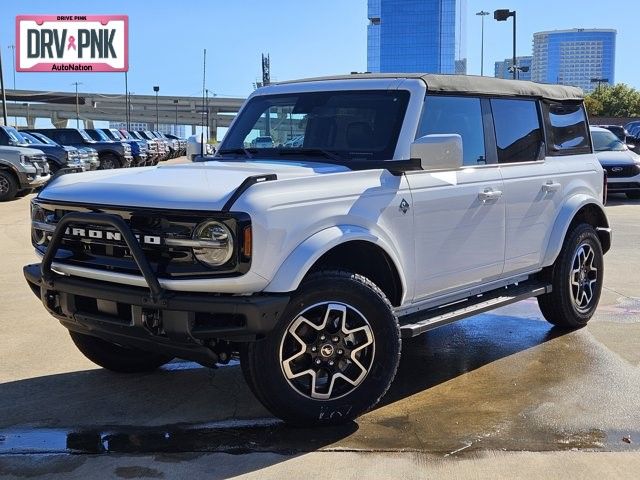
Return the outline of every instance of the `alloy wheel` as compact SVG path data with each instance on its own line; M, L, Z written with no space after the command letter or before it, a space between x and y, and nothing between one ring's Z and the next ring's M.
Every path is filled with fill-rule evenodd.
M591 306L594 296L595 288L598 281L598 270L594 265L595 253L593 248L588 243L584 243L579 246L574 255L570 277L570 287L572 299L577 310L582 313L588 311Z
M333 400L347 395L360 385L367 375L372 365L375 353L375 341L372 329L366 318L357 310L348 304L336 302L323 302L307 308L294 319L286 330L280 345L280 361L283 373L290 386L301 395L314 400Z

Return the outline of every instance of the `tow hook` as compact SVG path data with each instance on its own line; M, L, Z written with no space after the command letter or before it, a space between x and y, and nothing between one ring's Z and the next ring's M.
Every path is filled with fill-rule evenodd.
M142 323L147 330L154 335L158 336L162 336L166 335L162 323L161 314L159 310L147 309L143 309L141 317Z
M45 291L43 295L43 301L46 308L51 311L58 311L60 307L59 296L54 292L49 291Z

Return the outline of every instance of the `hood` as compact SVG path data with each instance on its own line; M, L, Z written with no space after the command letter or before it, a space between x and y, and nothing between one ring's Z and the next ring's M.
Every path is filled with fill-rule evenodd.
M2 146L1 146L0 147L0 154L19 155L41 155L44 153L39 149L27 147Z
M629 150L623 151L606 151L594 152L601 165L605 167L607 166L620 165L620 166L627 165L632 165L635 163L640 163L640 156L633 152Z
M38 197L47 200L86 204L131 207L131 206L174 209L221 210L227 200L246 178L253 175L274 174L281 180L348 171L347 167L313 162L285 162L262 160L242 162L207 162L128 169L102 170L61 176L51 181Z

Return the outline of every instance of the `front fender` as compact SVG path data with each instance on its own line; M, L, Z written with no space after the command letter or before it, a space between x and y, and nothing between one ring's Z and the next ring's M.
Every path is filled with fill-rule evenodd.
M297 246L282 264L273 278L264 291L276 293L289 292L296 290L307 273L318 259L333 248L341 244L352 241L365 241L373 244L383 249L389 256L399 275L405 297L407 290L405 273L401 266L397 253L388 243L365 228L353 225L340 225L327 228L316 233Z
M569 227L573 219L578 211L585 206L591 204L598 208L602 213L605 220L606 216L603 205L592 196L585 194L576 194L567 199L561 208L560 212L557 216L550 236L542 266L545 267L553 264L560 252ZM609 228L608 222L604 225L598 225L598 227Z

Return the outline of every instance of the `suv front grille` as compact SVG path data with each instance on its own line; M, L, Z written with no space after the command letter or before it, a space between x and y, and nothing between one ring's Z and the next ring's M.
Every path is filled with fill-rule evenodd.
M636 165L614 165L605 167L606 171L609 178L623 178L632 177L640 174L640 165L634 164Z
M249 219L218 212L162 211L151 209L124 210L115 208L89 208L80 206L74 207L48 204L43 200L37 200L33 202L44 209L44 223L54 225L68 212L92 212L114 214L124 219L139 240L141 246L152 268L159 278L195 278L214 274L230 276L242 274L249 270L250 261L244 259L237 248L233 257L224 265L216 269L205 266L196 259L191 247L164 245L164 239L191 239L194 230L204 219L213 217L225 223L236 236L249 223ZM70 231L63 239L56 255L56 262L95 269L138 275L140 271L126 243L114 237L115 230L88 224L69 226L83 231L80 235ZM33 244L43 255L46 251L50 233L42 244Z

